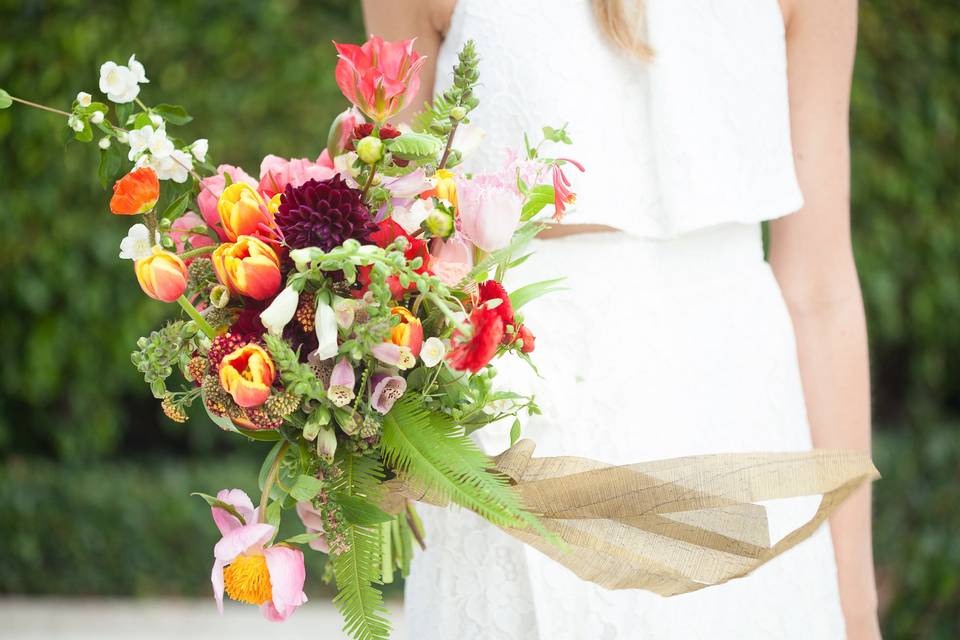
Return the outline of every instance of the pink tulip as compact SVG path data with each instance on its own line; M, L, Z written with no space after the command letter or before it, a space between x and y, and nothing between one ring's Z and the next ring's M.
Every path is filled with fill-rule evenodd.
M197 197L197 205L206 224L213 229L222 240L228 240L228 236L221 226L218 205L219 199L225 189L226 183L223 173L229 175L233 183L243 182L253 187L257 187L257 182L239 167L224 164L217 167L216 174L201 180L201 190Z
M387 42L376 36L372 36L363 46L334 43L339 57L335 72L336 81L344 96L370 118L381 123L404 108L419 91L420 85L419 73L426 59L413 49L414 39L396 42Z
M508 186L497 176L478 176L470 180L458 180L457 185L458 213L458 224L460 232L471 242L485 252L493 252L508 245L519 223L522 209L522 198L515 189Z
M206 222L196 213L192 211L188 212L173 222L169 234L174 241L178 253L184 251L188 240L191 248L196 248L213 245L214 241L207 235L203 233L191 233L190 230L197 227L204 227Z
M278 530L272 525L258 522L258 512L245 492L237 489L219 491L217 498L233 507L240 516L242 521L224 509L216 507L211 508L213 518L222 536L213 549L215 559L211 575L214 595L219 611L223 612L224 591L233 599L259 606L263 616L270 621L283 621L299 606L308 601L303 589L306 576L302 551L283 545L268 545Z
M325 150L316 161L312 162L305 158L288 160L274 155L267 155L261 163L259 190L269 199L278 193L282 193L288 184L297 187L312 179L323 181L332 177L336 174L328 155Z
M469 243L462 235L456 233L446 240L436 238L431 245L431 256L429 268L447 287L454 287L462 281L469 273L473 266L472 248Z

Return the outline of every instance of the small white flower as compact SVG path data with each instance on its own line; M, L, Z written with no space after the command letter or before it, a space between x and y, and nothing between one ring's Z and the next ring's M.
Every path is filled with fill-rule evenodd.
M136 74L127 67L108 61L101 66L99 86L100 90L107 95L108 99L119 104L132 102L140 92Z
M514 404L511 400L504 398L489 401L483 408L483 412L489 415L496 415L510 411L513 408Z
M476 151L480 146L486 136L486 132L478 126L474 124L460 124L454 136L453 148L461 153L461 157L467 157Z
M126 131L122 131L117 134L117 139L119 143L124 144L128 143L129 137L128 139L128 135Z
M446 348L443 342L438 337L429 337L423 343L421 348L420 357L426 367L434 367L442 361L446 352Z
M111 141L109 137L104 137L99 140L98 144L99 148L104 150L108 149L111 145Z
M153 125L155 127L159 129L163 127L165 122L162 117L156 114L149 114L149 119Z
M197 161L204 162L208 151L208 139L196 139L190 146L190 151Z
M136 79L137 83L150 83L145 74L145 70L142 64L135 59L135 54L132 54L128 61L128 67Z
M338 327L334 310L330 305L320 301L317 306L315 317L315 330L318 340L318 348L309 355L319 360L325 360L336 356L338 352Z
M101 124L104 120L104 113L101 111L95 111L91 114L90 119L91 123L96 124Z
M139 223L131 226L126 237L120 242L120 252L119 257L123 259L136 260L148 257L152 254L152 247L160 241L159 234L156 234L155 242L150 242L150 236L148 228L143 224Z
M285 327L293 318L297 310L299 302L299 293L289 286L279 293L272 302L260 315L261 322L268 330L272 334L277 335L281 335Z
M86 107L90 106L92 102L92 97L90 93L84 92L78 92L76 99L80 107Z
M175 148L173 142L169 140L163 126L155 129L150 124L129 132L128 137L130 148L128 156L129 160L136 160L141 154L148 152L157 159L164 158L173 153Z
M78 133L84 131L84 125L83 121L75 116L71 115L68 119L68 126L73 130Z
M189 171L193 168L191 155L181 150L174 150L169 154L161 156L154 155L150 155L148 163L154 170L157 174L158 179L163 180L172 180L177 183L183 183L188 179Z
M354 166L358 158L357 153L352 151L336 156L333 161L335 168L342 176L346 177L355 178L359 175L360 169Z
M408 207L396 207L390 217L401 226L408 234L412 234L420 228L421 224L426 218L429 213L434 207L432 199L422 199L418 198Z

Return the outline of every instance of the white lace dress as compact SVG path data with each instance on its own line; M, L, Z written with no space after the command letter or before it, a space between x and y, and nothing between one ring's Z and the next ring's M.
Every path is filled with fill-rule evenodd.
M495 149L516 143L520 131L558 122L542 118L570 110L570 131L577 145L566 154L584 161L589 171L579 183L580 205L570 221L604 222L630 232L580 235L533 243L536 254L514 273L509 287L566 275L568 289L525 306L526 321L538 337L534 358L543 378L536 378L523 362L502 360L497 383L505 388L534 392L544 413L524 423L524 435L538 442L538 455L580 455L616 464L713 452L805 450L811 447L791 324L779 288L763 256L759 221L787 213L799 205L787 135L772 139L778 115L753 116L766 152L741 141L720 171L728 177L727 211L689 210L698 197L707 203L715 175L701 181L700 159L668 155L685 141L665 139L642 160L624 160L628 177L603 162L612 142L597 143L603 130L629 145L653 138L663 118L652 115L657 87L677 79L662 75L657 82L634 82L634 90L648 93L645 103L633 102L636 120L610 119L604 103L632 80L594 65L590 74L575 59L588 61L600 41L590 24L589 0L460 0L439 65L446 70L464 38L476 38L483 60L483 106L476 117ZM826 527L802 544L747 577L690 594L666 598L642 591L608 591L586 582L468 512L421 507L429 548L415 557L405 596L406 637L419 640L478 639L488 640L839 639L844 637L832 547ZM689 28L706 30L718 47L744 47L744 37L725 44L717 26L745 16L744 6L753 7L762 21L737 28L779 31L782 57L782 25L775 1L648 0L651 42L671 61L666 7L675 7ZM817 507L815 499L769 504L773 540L807 519ZM741 125L742 113L713 118L725 128L699 144L708 156ZM479 441L491 453L509 446L509 423L481 431ZM594 109L600 121L581 126L573 117ZM610 200L608 192L615 193L621 209L590 210ZM687 162L686 181L664 178ZM498 154L489 150L474 166L492 166ZM746 90L756 99L763 94L733 82L730 91ZM764 162L736 157L764 153ZM536 78L552 77L550 92ZM740 189L753 182L762 194Z

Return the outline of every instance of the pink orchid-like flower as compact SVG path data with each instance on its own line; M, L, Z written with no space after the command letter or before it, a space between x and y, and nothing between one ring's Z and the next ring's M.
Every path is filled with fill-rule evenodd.
M399 376L390 375L382 373L377 373L372 376L371 381L371 389L370 404L373 409L384 415L388 413L392 408L394 404L403 394L406 390L407 384L405 379Z
M183 215L172 223L169 235L174 240L177 252L183 252L186 248L186 242L189 241L190 248L196 248L214 245L214 240L204 233L195 232L191 232L192 229L205 227L206 223L198 214L192 211L189 211Z
M426 59L413 49L414 39L395 42L387 42L376 36L372 37L361 46L335 43L339 58L335 72L336 81L344 96L370 118L381 123L404 108L420 89L419 73Z
M493 252L506 246L510 241L519 223L522 209L522 198L515 188L505 184L501 177L482 175L469 180L465 179L457 181L458 217L458 226L461 233L471 242L485 252Z
M212 516L222 536L214 548L214 564L210 576L218 609L222 614L224 592L237 601L258 605L264 618L273 621L283 621L298 607L308 601L303 589L306 575L302 551L283 545L268 545L278 530L272 525L258 522L258 512L245 492L237 489L219 491L217 499L233 507L240 519L223 508L211 507Z
M432 240L431 249L430 270L439 277L443 284L449 287L455 287L469 274L473 266L473 251L469 243L462 235L454 233L451 237L445 240L439 238Z
M201 188L197 198L197 205L201 215L208 226L212 228L224 242L229 239L220 222L220 217L218 209L218 202L226 186L225 173L230 176L232 183L243 182L253 187L257 187L257 181L240 168L230 165L222 164L217 167L216 174L201 180Z
M273 155L268 155L261 161L259 189L268 199L279 193L283 193L287 186L299 187L309 180L313 179L323 181L332 178L336 172L325 149L315 162L305 158L295 159L286 159Z
M310 502L298 502L296 505L296 512L304 526L308 534L322 534L308 543L311 549L324 553L329 553L330 547L328 542L323 534L323 517L320 511L316 510Z

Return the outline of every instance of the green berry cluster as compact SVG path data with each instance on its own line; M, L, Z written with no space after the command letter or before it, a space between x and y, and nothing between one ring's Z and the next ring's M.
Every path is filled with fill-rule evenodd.
M138 350L131 353L131 361L144 376L145 381L149 386L155 398L162 399L167 395L166 380L181 363L188 361L194 349L193 340L199 333L194 322L175 321L167 324L161 329L141 338L137 342Z

